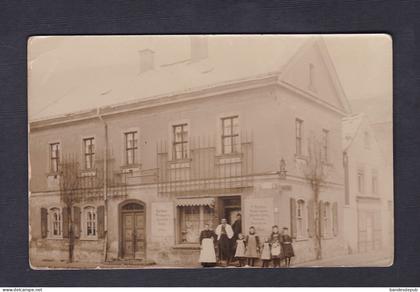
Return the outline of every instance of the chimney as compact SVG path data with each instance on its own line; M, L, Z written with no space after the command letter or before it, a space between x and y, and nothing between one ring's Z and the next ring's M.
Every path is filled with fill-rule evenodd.
M192 62L199 61L208 57L208 40L207 36L191 36L190 39L191 49L190 47L191 53L191 60Z
M140 64L140 68L139 72L140 74L150 70L153 70L154 68L154 51L149 49L139 50Z

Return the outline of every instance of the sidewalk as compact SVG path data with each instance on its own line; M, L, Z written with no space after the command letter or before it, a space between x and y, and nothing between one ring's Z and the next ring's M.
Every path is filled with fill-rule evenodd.
M293 267L386 267L392 265L394 259L388 254L383 251L377 251L379 252L362 253L347 255L331 258L310 261L293 265Z
M292 264L291 268L310 267L386 267L392 265L392 257L383 251L377 251L379 252L361 253L311 261L297 264ZM146 269L164 269L168 268L172 269L187 268L185 269L198 268L202 268L198 263L194 266L168 266L156 265L152 262L131 261L112 261L110 262L97 264L93 263L73 262L75 263L59 262L36 262L31 265L36 269ZM227 268L235 268L234 266L224 267ZM217 268L224 268L219 266Z

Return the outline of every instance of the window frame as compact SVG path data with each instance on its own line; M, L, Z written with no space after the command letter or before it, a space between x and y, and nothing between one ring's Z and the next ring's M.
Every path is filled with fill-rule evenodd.
M51 206L53 207L48 208L47 225L47 238L52 239L63 239L63 218L62 207L55 206ZM59 219L59 234L54 234L54 226L55 220L54 222L53 217L56 212L57 211L58 211Z
M92 205L87 205L82 207L81 230L81 239L86 240L97 240L98 238L98 220L97 207ZM89 222L94 223L93 224L94 234L88 234L88 225L89 221L87 217L87 216L89 212L93 212L94 216L94 221L92 222L92 220Z
M297 240L308 239L307 220L308 216L307 215L308 210L307 209L307 205L305 200L301 198L300 198L296 200L296 234ZM299 221L301 221L301 225L300 226Z
M59 172L60 163L61 159L61 143L59 142L50 142L49 145L49 173L55 174ZM55 156L53 156L53 147L57 145L57 149L55 151ZM55 164L55 168L54 166Z
M324 206L323 207L324 211L323 218L323 222L324 226L323 231L323 237L325 238L329 238L333 237L333 233L332 210L332 203L328 202L330 201L327 201L323 202Z
M232 155L236 154L240 152L240 146L239 148L240 142L240 132L239 115L232 115L228 116L225 116L220 118L221 128L221 151L222 155ZM225 122L230 119L230 134L225 133ZM230 148L229 152L225 152L225 146L231 146L228 148ZM225 140L230 140L230 145L226 144ZM237 123L237 127L235 127L235 119ZM235 143L235 137L238 141L238 143ZM237 132L233 131L237 129Z
M91 170L95 169L96 145L95 142L95 137L91 136L91 137L82 138L83 148L83 157L84 161L83 162L83 166L84 170ZM88 160L90 164L89 168L88 166ZM90 141L89 145L86 142ZM86 146L90 146L92 146L90 148ZM87 149L89 149L88 153Z
M177 225L176 244L179 245L200 245L199 239L200 233L203 229L205 224L210 222L205 218L205 208L207 207L211 210L210 215L210 217L213 218L215 214L215 209L210 207L211 206L203 205L193 205L189 206L176 206L177 220ZM185 223L182 221L185 220L185 213L182 211L186 209L187 208L198 208L198 221L199 225L198 227L197 242L193 242L183 241L183 234L184 232L183 227ZM213 221L212 219L210 220Z
M189 124L187 123L179 123L171 125L172 131L172 156L173 160L178 161L180 161L185 160L189 158ZM177 142L177 129L180 128L181 130L181 140ZM181 156L179 159L177 156L178 151L177 148L178 145L182 146L181 147Z
M123 133L124 141L124 165L127 166L134 166L138 164L138 159L139 137L139 131L137 130L129 130L131 131L126 131ZM130 147L129 145L129 141L134 141ZM129 153L131 153L132 157L130 161L129 156L130 158ZM132 136L132 140L129 140L129 136Z
M295 152L296 156L303 156L303 128L304 122L302 119L296 118L295 121Z

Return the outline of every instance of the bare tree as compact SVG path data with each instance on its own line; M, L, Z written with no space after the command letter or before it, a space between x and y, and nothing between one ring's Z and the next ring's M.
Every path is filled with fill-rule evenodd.
M126 175L120 172L114 170L111 163L115 160L107 156L106 160L97 157L92 168L88 170L81 168L77 155L66 155L63 160L59 162L60 184L60 198L65 206L63 209L63 232L68 238L68 261L73 263L74 257L75 240L79 237L80 231L77 227L81 220L75 212L76 205L80 203L96 201L104 204L103 212L107 213L107 198L119 198L127 196L127 184ZM108 241L107 230L103 230L104 235L104 260L107 260ZM80 221L75 224L75 219Z
M79 164L75 156L66 156L60 163L59 167L60 169L60 197L65 206L63 210L63 217L64 221L63 224L64 234L68 235L69 240L68 251L68 258L69 262L73 262L74 242L74 228L72 212L73 208L75 204L81 202L80 189L80 181L79 177L80 173L80 169Z
M322 256L322 232L321 223L322 225L321 216L320 195L322 187L325 185L330 168L330 166L326 162L327 160L322 141L313 135L308 140L308 154L302 166L303 173L305 178L310 184L312 190L314 205L314 213L315 231L314 229L316 258L321 260Z

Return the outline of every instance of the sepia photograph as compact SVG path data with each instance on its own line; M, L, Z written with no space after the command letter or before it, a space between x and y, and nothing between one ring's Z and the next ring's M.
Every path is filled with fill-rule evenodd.
M392 39L387 34L287 35L240 35L35 36L28 39L28 84L29 264L32 269L100 269L223 268L390 267L394 260L394 233Z

